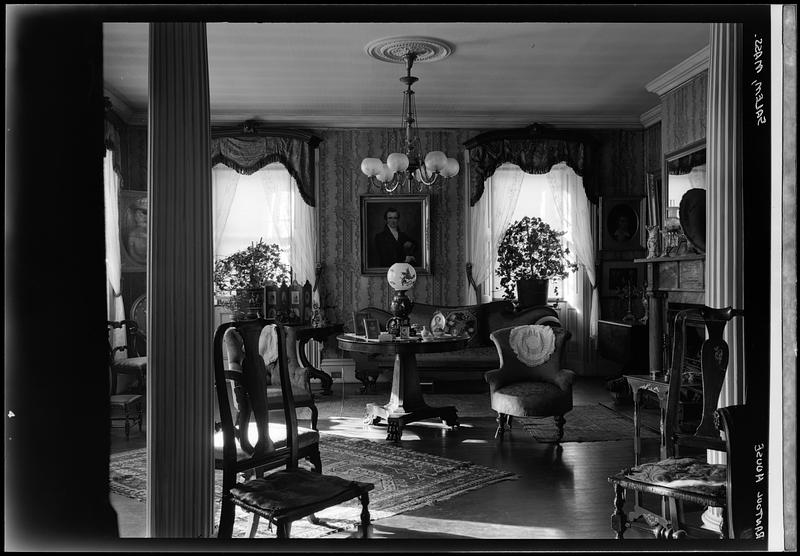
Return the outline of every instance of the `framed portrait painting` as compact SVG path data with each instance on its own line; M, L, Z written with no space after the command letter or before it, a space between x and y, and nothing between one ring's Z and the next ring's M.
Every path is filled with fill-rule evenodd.
M646 241L645 204L645 197L600 197L600 228L598 236L600 240L600 249L606 251L615 251L643 249Z
M372 275L385 275L391 265L398 262L407 262L413 265L418 274L430 274L430 195L362 195L360 199L361 229L361 274Z
M613 297L618 295L621 289L628 285L632 287L643 286L643 279L640 266L627 261L603 261L603 273L600 291L601 296L606 297Z
M120 190L118 199L121 264L122 272L144 272L147 268L148 200L147 191L127 190Z

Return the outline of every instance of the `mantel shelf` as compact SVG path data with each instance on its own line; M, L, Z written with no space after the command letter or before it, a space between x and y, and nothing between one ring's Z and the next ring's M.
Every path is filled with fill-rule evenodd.
M634 259L633 263L653 263L674 262L678 261L701 260L705 259L705 254L688 254L686 255L659 257L638 259Z

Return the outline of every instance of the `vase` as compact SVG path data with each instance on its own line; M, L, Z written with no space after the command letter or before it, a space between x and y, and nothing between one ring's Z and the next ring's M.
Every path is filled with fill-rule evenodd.
M524 279L517 281L517 299L521 307L547 305L549 280L545 279L532 278L530 279Z

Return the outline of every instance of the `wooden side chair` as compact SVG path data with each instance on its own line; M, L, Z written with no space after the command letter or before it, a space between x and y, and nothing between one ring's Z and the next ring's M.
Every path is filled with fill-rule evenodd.
M683 506L685 502L722 509L722 523L718 536L722 538L734 538L733 519L728 501L733 486L730 480L729 465L707 463L704 458L680 457L680 447L702 451L706 449L725 451L728 463L734 460L734 450L743 443L735 437L737 428L731 418L732 412L727 409L716 410L729 359L728 345L722 337L725 326L732 318L743 315L743 311L728 308L716 309L705 306L699 309L687 309L678 313L675 320L672 363L670 368L664 433L667 440L666 458L626 469L608 479L615 491L612 527L618 539L622 539L627 528L634 527L651 531L658 538L684 538L690 536L707 536L709 532L686 524ZM690 319L703 321L708 337L702 342L700 354L701 362L702 413L699 425L692 433L678 433L679 395L686 385L684 367L686 353L687 323ZM666 498L666 515L636 511L627 516L624 511L626 491L655 494ZM719 430L725 430L725 439L721 438Z
M124 352L128 355L129 349L127 344L113 347L109 337L108 343L109 361L108 370L110 378L110 399L111 421L123 421L126 439L130 436L131 426L137 424L141 433L143 420L142 406L143 396L140 392L144 393L144 382L146 374L147 357L127 357L120 359L115 357L117 352ZM109 336L114 329L127 328L127 338L137 329L135 321L124 320L122 321L107 321L107 329ZM118 392L118 375L126 375L133 376L136 381L136 385L132 391Z
M276 370L277 364L277 352L265 342L265 338L258 338L259 343L256 348L264 364L259 363L264 369L267 383L266 388L269 407L274 410L282 409L283 400L281 380ZM246 356L243 332L247 328L233 327L226 330L223 340L225 349L224 354L227 360L228 370L241 372ZM291 385L295 408L302 407L309 408L311 413L311 429L318 430L318 410L307 378L305 369L299 369L302 376L292 377ZM289 338L295 333L289 328L284 328ZM295 346L295 341L290 341L287 345ZM252 349L249 353L254 353Z
M573 371L561 368L562 357L565 343L572 335L565 328L543 325L527 325L500 329L491 333L490 337L497 349L500 361L500 368L486 372L484 377L490 388L491 407L497 414L498 427L494 436L502 441L506 426L511 427L513 417L553 417L557 427L557 441L561 440L566 421L564 415L573 408L572 387L575 375ZM536 353L537 346L542 348Z
M278 538L288 538L292 522L305 517L316 523L314 513L357 497L362 503L362 534L366 538L370 519L368 508L368 492L374 488L373 484L346 480L335 476L322 474L319 453L319 432L298 427L285 350L285 328L263 318L222 324L215 333L214 344L215 382L219 412L221 444L215 443L217 449L216 468L223 471L222 497L218 538L232 537L235 507L239 507L254 515L250 536L254 536L260 516L276 525ZM266 368L263 355L263 343L272 344L277 352L277 367L281 389L283 421L271 421ZM242 337L244 357L239 369L226 369L223 358L224 338L231 329ZM315 462L315 472L300 468L297 463L303 456ZM254 477L237 483L237 476L244 471L254 471Z

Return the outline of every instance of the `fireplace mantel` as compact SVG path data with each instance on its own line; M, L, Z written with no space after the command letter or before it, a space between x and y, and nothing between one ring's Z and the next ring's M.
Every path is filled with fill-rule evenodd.
M650 371L665 371L666 362L664 357L666 316L666 307L669 302L702 304L705 292L705 254L686 254L682 255L636 259L635 263L646 264L648 304L649 357Z

